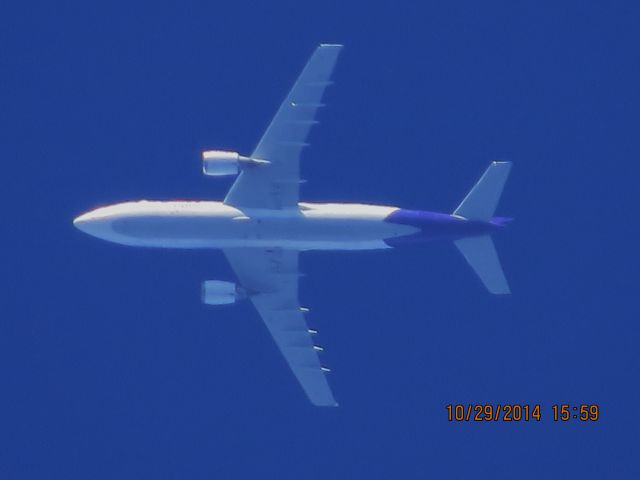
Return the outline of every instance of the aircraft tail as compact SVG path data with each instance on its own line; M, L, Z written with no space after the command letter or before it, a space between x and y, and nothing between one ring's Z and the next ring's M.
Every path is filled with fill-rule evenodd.
M453 214L470 220L489 221L494 213L503 190L504 185L511 169L511 162L500 162L494 161L487 169L480 179L475 185L456 209Z
M492 239L490 235L485 235L481 236L465 238L453 241L468 263L478 276L490 293L497 294L510 294L510 289L503 271Z
M454 212L454 215L477 221L489 221L493 216L511 168L511 162L492 162L492 163ZM454 241L455 245L489 291L494 294L510 294L510 289L502 268L491 236L487 235L463 238Z

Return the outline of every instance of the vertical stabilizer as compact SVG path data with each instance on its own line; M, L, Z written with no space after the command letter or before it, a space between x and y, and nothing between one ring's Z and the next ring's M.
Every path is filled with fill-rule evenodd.
M500 162L494 161L487 169L480 179L467 195L454 212L454 215L466 218L472 220L487 221L493 216L511 168L511 162Z
M491 237L488 234L483 236L471 237L455 240L454 243L469 264L489 291L494 294L510 294L510 289L504 274Z

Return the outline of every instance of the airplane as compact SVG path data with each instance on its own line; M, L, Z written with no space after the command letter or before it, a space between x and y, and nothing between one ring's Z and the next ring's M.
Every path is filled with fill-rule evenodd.
M95 237L127 246L196 249L222 249L238 279L238 283L218 280L203 281L202 300L207 305L231 304L246 299L253 304L310 401L315 406L338 406L325 375L329 370L320 363L319 354L323 349L313 341L317 331L309 328L305 316L308 310L300 305L298 298L299 253L311 250L361 250L394 248L436 240L452 240L490 293L507 295L510 291L490 235L506 226L511 219L493 216L511 167L511 162L494 161L452 214L403 209L393 206L347 203L309 203L300 201L300 158L318 110L325 105L320 103L343 45L321 43L312 55L251 155L244 156L232 151L214 150L202 152L202 172L208 176L238 175L223 201L133 201L97 208L75 218L73 224L80 230Z

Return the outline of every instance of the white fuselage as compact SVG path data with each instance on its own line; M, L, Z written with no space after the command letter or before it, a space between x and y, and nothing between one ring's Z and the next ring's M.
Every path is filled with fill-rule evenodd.
M394 207L358 204L322 204L300 203L299 209L281 210L246 209L240 210L221 202L205 201L141 201L122 203L96 209L74 219L75 226L92 235L112 242L133 246L172 248L227 248L250 247L276 247L300 250L352 250L388 248L383 240L419 232L417 227L384 222L385 218L398 209Z

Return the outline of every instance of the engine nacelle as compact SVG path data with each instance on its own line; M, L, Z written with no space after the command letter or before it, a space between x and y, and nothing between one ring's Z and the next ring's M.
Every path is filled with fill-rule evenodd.
M213 280L203 282L202 287L202 302L209 305L215 305L230 304L234 303L238 300L244 298L240 290L236 284L232 282Z
M203 152L203 174L210 176L224 176L237 174L240 170L241 156L236 152L214 150Z
M203 152L203 174L210 176L225 176L238 174L242 168L263 165L267 165L271 162L265 160L246 157L242 156L235 152L216 150L212 150Z

